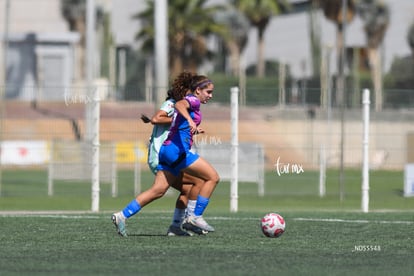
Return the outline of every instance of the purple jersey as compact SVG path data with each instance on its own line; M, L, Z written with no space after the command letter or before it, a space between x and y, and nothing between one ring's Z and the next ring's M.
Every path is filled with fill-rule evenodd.
M172 143L176 144L180 148L186 151L190 150L193 142L193 135L190 130L190 127L188 122L180 113L175 110L172 123L170 128L168 137L164 143L164 145L168 145ZM201 123L202 115L200 109L200 100L195 96L189 93L185 98L188 102L190 106L188 110L189 113L194 122L197 126Z

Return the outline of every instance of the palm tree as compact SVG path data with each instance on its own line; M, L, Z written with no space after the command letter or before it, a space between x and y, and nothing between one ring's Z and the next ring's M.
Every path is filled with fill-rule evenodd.
M279 14L287 12L290 8L290 4L285 0L254 0L256 1L248 0L232 0L232 4L247 17L249 21L258 31L258 41L257 64L257 69L256 73L258 77L263 77L265 74L265 61L264 48L265 44L264 39L264 33L272 17Z
M85 53L86 41L85 37L86 33L86 0L61 0L61 13L66 21L68 22L70 32L71 31L78 32L80 35L80 39L78 53L80 73L80 76L85 76Z
M317 1L312 0L309 10L309 24L310 38L311 52L311 56L312 70L314 75L320 75L321 61L321 34L320 23L318 19L319 17L319 7Z
M383 91L381 67L381 57L378 49L382 42L390 20L390 13L387 5L381 1L373 0L362 0L357 9L359 14L364 22L364 28L367 38L368 54L372 79L375 93L375 110L378 111L382 110L383 102Z
M70 31L78 31L81 35L81 41L84 45L85 39L86 27L85 19L86 21L86 0L61 0L61 12L63 16L68 23Z
M414 22L409 29L407 36L407 40L412 52L412 56L414 61Z
M411 57L412 55L410 70L407 71L411 72L410 71L414 73L414 22L410 27L407 34L407 41L411 49ZM414 81L411 82L414 84Z
M168 17L169 27L168 31L169 49L169 65L171 74L176 75L185 69L191 71L197 71L199 65L213 57L213 52L208 48L206 39L210 35L223 33L225 29L223 25L216 23L214 19L216 12L222 10L224 6L210 6L206 7L205 5L208 0L176 0L170 2L168 6ZM143 41L142 50L150 54L154 53L154 1L147 0L147 9L133 17L139 20L143 23L143 27L135 39Z
M229 53L230 57L230 66L231 72L233 76L239 76L240 70L240 65L241 55L243 51L247 44L248 38L248 32L250 25L246 17L241 13L236 10L232 7L231 7L216 14L216 22L223 24L228 27L226 29L227 32L221 37L225 44L226 48Z
M338 65L338 75L336 89L337 87L336 100L341 106L341 124L340 155L340 166L339 179L340 201L344 199L344 151L344 142L345 122L344 118L345 100L345 84L344 69L345 65L344 56L344 26L353 19L355 12L354 0L320 0L320 4L325 16L336 24L337 28L337 43ZM345 3L347 7L343 7ZM343 8L347 8L344 11Z
M67 22L69 27L69 31L78 32L80 36L80 39L77 51L78 62L80 76L78 77L83 78L85 75L85 63L86 41L86 4L87 0L61 0L61 13L64 18ZM95 10L96 15L95 22L95 28L102 27L104 23L104 16L102 8L96 5Z
M354 18L355 12L355 5L353 0L346 0L346 9L345 20L343 17L343 12L342 8L343 4L343 0L319 0L319 3L324 13L325 17L335 23L337 27L337 51L338 69L339 75L343 80L343 73L345 62L343 55L341 54L341 50L345 47L344 42L344 25L350 22ZM342 91L337 86L336 101L338 103L344 105L345 98Z

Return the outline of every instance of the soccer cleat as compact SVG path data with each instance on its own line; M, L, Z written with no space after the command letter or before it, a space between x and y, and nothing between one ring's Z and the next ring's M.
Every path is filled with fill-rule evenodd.
M167 236L192 236L192 234L182 229L181 227L177 226L170 225L170 226L167 231Z
M204 235L208 234L208 231L202 229L198 227L193 225L190 223L184 223L182 227L187 231L200 235Z
M121 237L126 237L127 235L125 223L125 219L122 217L120 213L114 213L111 218L112 218L112 221L116 228L119 235L123 236Z
M209 232L213 232L216 230L206 222L202 216L188 216L183 224L183 228L186 230L191 231L198 234L206 234Z

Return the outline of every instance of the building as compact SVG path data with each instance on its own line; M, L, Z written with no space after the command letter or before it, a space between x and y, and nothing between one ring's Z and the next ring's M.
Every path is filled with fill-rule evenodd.
M30 100L40 97L44 100L57 100L63 98L62 92L66 93L65 88L74 83L78 83L85 77L81 75L78 47L79 35L69 32L67 24L60 12L60 1L54 0L40 0L36 1L12 0L9 15L9 28L10 48L7 56L8 86L6 93L7 97ZM309 14L304 12L274 17L265 32L265 56L267 60L280 61L290 65L291 71L295 78L302 78L311 75L312 68L311 64L309 38ZM385 37L382 49L384 61L384 71L388 71L394 58L407 56L411 54L406 38L408 29L414 20L414 2L409 0L386 0L391 12L391 21ZM131 17L145 8L145 1L123 0L115 5L113 0L95 0L96 4L101 6L111 17L111 31L113 36L115 49L139 48L139 43L135 40L135 36L140 27L139 22ZM335 57L336 29L333 23L325 19L322 12L319 21L323 50L332 49L332 56ZM365 47L365 37L361 20L356 17L346 29L346 47ZM249 34L248 44L243 54L247 66L256 63L257 33L252 27ZM5 22L6 8L6 0L0 0L0 22ZM122 62L122 55L118 55L117 64L119 74L124 66ZM36 91L35 86L49 86L54 88ZM331 58L331 66L334 74L336 60ZM210 0L211 3L224 3L226 0ZM0 56L0 64L4 64L3 55ZM3 76L4 66L0 66L1 76ZM0 32L4 33L5 23Z

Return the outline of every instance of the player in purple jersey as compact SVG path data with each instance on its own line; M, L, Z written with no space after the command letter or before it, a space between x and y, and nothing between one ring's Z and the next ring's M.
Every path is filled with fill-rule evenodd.
M120 212L113 214L112 219L120 236L127 236L125 225L126 220L140 211L142 207L155 200L163 196L170 186L177 187L181 182L177 180L183 172L203 180L202 186L197 197L194 213L189 215L186 219L183 227L188 230L195 228L210 232L214 231L214 228L207 223L203 218L203 213L209 203L209 200L219 180L219 176L215 169L204 159L190 150L193 142L193 136L198 130L198 126L201 122L200 103L206 104L211 98L214 88L214 84L206 76L196 76L191 86L191 94L176 102L174 115L168 138L160 149L158 170L152 187L140 194L133 200Z
M153 129L148 147L148 158L147 162L152 172L156 174L159 161L159 152L163 142L167 139L170 127L175 111L174 106L176 101L184 98L187 94L191 92L191 87L193 79L196 75L190 72L184 71L177 76L172 83L172 88L168 92L168 97L161 107L154 115L151 119L143 114L141 118L144 123L152 123ZM207 234L201 229L194 228L190 231L183 230L182 225L187 214L193 215L198 194L201 187L204 181L195 177L182 172L180 178L183 185L179 184L177 189L181 189L176 202L176 207L174 210L172 222L167 231L167 236L191 236L193 232L199 234ZM198 129L199 134L203 132L202 129Z

